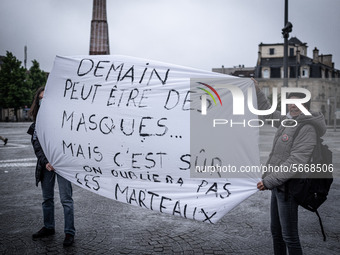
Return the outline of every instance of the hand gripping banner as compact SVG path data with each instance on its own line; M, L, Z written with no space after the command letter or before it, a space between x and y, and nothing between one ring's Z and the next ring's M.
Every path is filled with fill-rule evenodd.
M249 79L241 79L225 75L148 60L122 56L105 55L98 56L56 57L54 66L49 76L37 121L37 135L48 160L54 167L57 173L80 187L111 199L148 209L205 222L214 223L239 203L256 192L256 184L259 180L260 173L247 172L240 176L223 175L215 169L203 166L216 165L223 166L225 171L231 168L237 171L244 166L259 166L258 137L258 128L249 127L247 121L254 118L245 106L232 104L235 100L229 90L215 89L214 84L206 79L223 80L246 95L253 82ZM241 115L232 111L233 106L247 109ZM196 124L195 117L208 124Z

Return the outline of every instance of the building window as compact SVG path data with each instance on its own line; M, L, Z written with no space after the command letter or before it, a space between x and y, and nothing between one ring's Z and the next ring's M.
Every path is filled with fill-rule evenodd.
M269 53L270 55L274 55L275 53L275 48L269 48Z
M289 48L289 54L290 56L294 56L294 48Z
M303 68L302 71L302 77L304 78L308 78L309 76L308 68Z
M270 77L273 78L280 78L280 67L274 68L276 67L272 67L270 73Z
M324 80L325 76L325 70L321 68L321 78L323 78Z
M263 78L270 78L269 75L269 69L263 69Z
M290 66L289 69L289 76L287 77L292 78L296 78L296 67L294 66Z

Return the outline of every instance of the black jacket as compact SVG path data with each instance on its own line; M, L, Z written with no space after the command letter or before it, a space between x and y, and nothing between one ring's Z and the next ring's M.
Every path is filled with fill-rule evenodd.
M34 149L35 154L37 158L37 162L35 175L36 181L36 186L38 186L39 181L41 181L43 177L43 171L46 167L46 165L48 162L48 161L43 151L35 131L35 123L32 123L27 132L27 133L31 135L31 142Z

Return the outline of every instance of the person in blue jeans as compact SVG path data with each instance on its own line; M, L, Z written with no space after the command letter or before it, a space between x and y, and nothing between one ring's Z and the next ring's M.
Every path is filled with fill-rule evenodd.
M323 136L326 131L326 126L324 117L321 113L311 112L311 115L306 115L294 104L288 104L288 114L283 116L278 110L269 115L264 118L277 120L274 124L277 129L274 139L272 150L266 165L269 166L289 169L293 165L303 165L307 164L312 156L314 148L317 142L317 135ZM270 210L271 216L271 230L273 241L274 255L282 255L288 254L298 255L302 254L302 248L300 242L298 230L298 204L290 194L288 186L286 185L289 180L296 177L297 172L291 171L284 171L268 171L264 173L261 181L257 183L257 188L262 191L265 190L271 190L271 206ZM263 110L272 108L271 106L255 80L254 81L257 95L258 109ZM306 95L302 93L290 93L286 98L295 99L302 99ZM309 111L310 107L310 100L302 105ZM303 125L301 129L294 138L295 133L298 129L300 125ZM285 126L280 124L285 120Z
M38 89L35 96L30 110L30 114L33 118L34 121L27 132L27 133L31 135L31 140L37 159L37 163L35 175L36 179L36 185L41 182L43 201L42 205L44 222L44 226L37 232L32 235L33 240L53 235L55 234L54 202L54 194L55 180L57 179L59 188L60 198L64 211L64 226L65 238L63 244L65 246L71 246L74 242L75 231L74 222L74 211L72 195L72 187L70 182L61 176L55 173L54 168L47 159L43 151L36 133L35 124L36 119L44 93L44 87Z

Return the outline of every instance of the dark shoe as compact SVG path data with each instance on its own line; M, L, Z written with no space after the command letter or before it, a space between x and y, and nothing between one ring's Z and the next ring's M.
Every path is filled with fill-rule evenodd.
M4 145L6 145L8 141L8 139L7 137L4 141Z
M41 238L53 235L55 234L55 230L53 229L48 229L44 227L37 232L32 235L32 238Z
M74 242L74 236L70 234L66 234L65 237L63 244L63 246L67 246L65 247L71 246Z

